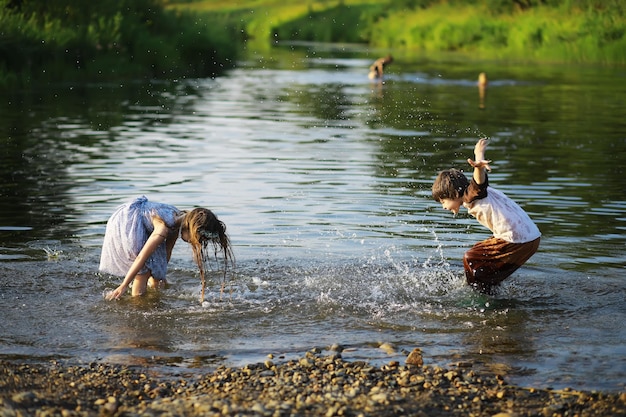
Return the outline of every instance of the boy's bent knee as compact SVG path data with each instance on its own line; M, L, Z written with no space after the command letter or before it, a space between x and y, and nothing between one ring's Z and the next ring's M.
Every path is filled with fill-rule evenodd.
M469 252L464 255L464 266L467 283L483 292L486 292L493 287L498 285L516 271L519 267L519 265L504 263L485 256L477 259Z

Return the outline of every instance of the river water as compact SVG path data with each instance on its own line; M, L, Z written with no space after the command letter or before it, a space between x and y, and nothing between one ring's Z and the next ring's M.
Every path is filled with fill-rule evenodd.
M378 56L369 50L343 46L300 45L273 49L270 54L249 53L235 69L216 79L58 85L4 93L0 108L0 315L0 359L27 361L104 362L147 365L163 372L202 372L224 363L230 366L261 361L271 352L277 361L294 357L311 348L345 347L344 358L382 363L403 359L408 351L420 346L428 365L473 361L475 367L503 372L514 384L622 391L626 380L626 188L624 179L626 162L626 71L622 68L515 64L469 61L453 56L398 59L389 67L383 84L367 79L367 67ZM143 298L106 302L102 295L122 281L97 271L106 220L118 205L141 195L185 209L201 206L211 208L227 225L237 259L224 295L220 296L221 271L215 265L205 303L199 303L200 282L186 243L176 245L168 273L169 289ZM430 198L430 186L440 168L465 167L478 137L492 138L486 155L493 160L490 182L522 204L544 234L539 252L491 297L476 294L464 285L461 257L470 245L489 236L489 232L464 213L455 218ZM491 81L482 99L475 81L482 70Z

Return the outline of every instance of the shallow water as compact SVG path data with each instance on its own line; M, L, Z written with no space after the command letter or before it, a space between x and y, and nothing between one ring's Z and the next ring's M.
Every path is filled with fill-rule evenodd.
M0 358L27 360L101 361L150 365L164 372L202 371L224 363L232 365L261 361L271 352L280 361L312 348L343 345L347 359L400 360L415 347L422 348L426 363L444 365L465 360L507 374L515 384L623 391L626 378L626 254L626 189L623 178L626 164L625 73L623 69L467 62L451 57L392 63L384 83L370 83L365 70L376 56L364 49L305 45L272 50L272 56L250 53L240 66L217 79L58 86L8 94L0 105L0 171L3 179L0 192ZM238 261L223 297L219 293L221 272L215 268L206 303L199 304L200 283L186 243L176 245L168 276L170 288L144 298L105 302L102 294L118 285L122 278L98 274L99 251L107 218L120 203L141 195L186 209L201 205L213 209L227 225ZM454 218L428 197L437 170L454 166L465 168L478 136L490 136L491 183L521 203L543 232L540 251L491 298L476 294L465 287L460 258L470 245L489 236L487 231L464 213ZM479 72L486 71L491 81L482 104L475 81ZM393 353L379 347L383 343L394 345Z

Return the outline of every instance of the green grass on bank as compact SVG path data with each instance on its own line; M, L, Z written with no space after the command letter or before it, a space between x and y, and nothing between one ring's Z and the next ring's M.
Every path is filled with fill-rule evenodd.
M409 56L416 51L456 51L486 59L508 59L583 63L626 64L626 3L620 0L308 0L100 0L0 0L0 86L20 85L49 80L115 80L127 78L171 78L212 76L233 65L241 48L268 49L277 43L288 41L348 42L367 44L375 48L391 50L398 55Z
M375 24L372 33L371 43L381 47L413 49L432 51L458 51L471 52L476 56L491 58L529 59L542 61L587 62L614 64L626 64L626 23L621 6L610 10L582 9L565 5L558 7L539 7L503 14L494 14L486 5L472 6L454 5L446 3L423 10L410 12L400 11L393 12Z
M294 40L330 42L362 42L374 47L394 50L401 54L413 51L461 51L480 58L495 59L499 58L583 63L626 64L626 4L620 0L412 0L333 0L304 2L292 0L241 0L234 2L219 0L186 0L170 2L170 6L180 10L192 10L208 16L219 15L222 21L237 25L240 32L258 47L268 47L277 41Z
M215 22L205 16L201 19L191 12L165 10L157 0L100 0L96 2L77 0L0 0L0 85L26 85L34 82L52 80L58 81L75 80L105 81L132 78L154 78L201 77L214 75L233 65L240 42L234 34L221 30Z
M269 49L277 42L291 40L304 40L324 42L339 42L344 41L368 43L368 37L361 34L377 18L383 14L388 5L389 0L323 0L311 1L287 0L240 0L236 1L218 0L172 0L168 2L169 9L192 11L202 16L217 18L222 22L222 27L234 27L246 39L246 43L256 49ZM366 19L369 14L371 20Z

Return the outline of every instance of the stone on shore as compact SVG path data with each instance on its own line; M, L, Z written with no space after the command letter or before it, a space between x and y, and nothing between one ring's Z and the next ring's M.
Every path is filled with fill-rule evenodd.
M302 358L279 363L270 360L237 368L223 366L204 374L161 375L146 368L133 368L96 363L80 366L62 366L57 363L39 364L24 364L0 361L0 416L126 416L213 416L230 415L253 416L284 416L297 415L320 416L436 416L440 415L512 417L523 416L608 416L626 415L626 396L622 393L605 393L564 390L560 391L512 386L500 375L479 372L468 367L451 367L403 365L394 360L380 367L364 361L346 361L339 355L323 356L318 350L307 352Z

